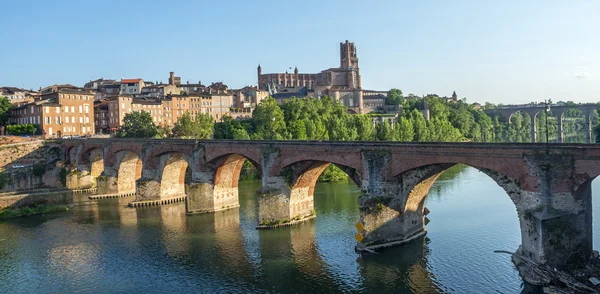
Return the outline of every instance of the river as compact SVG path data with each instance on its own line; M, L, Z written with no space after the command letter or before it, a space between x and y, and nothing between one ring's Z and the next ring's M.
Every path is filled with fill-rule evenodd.
M361 256L354 252L354 225L359 219L357 200L360 194L359 188L352 183L319 183L315 190L315 207L319 217L299 225L273 230L256 230L258 209L255 191L261 186L258 181L240 181L240 208L213 214L185 216L185 204L134 209L125 206L132 198L91 201L85 196L76 196L73 209L68 212L16 219L0 222L0 293L153 293L210 292L281 293L320 292L471 293L520 293L522 283L507 254L495 254L493 250L516 250L520 242L520 233L516 210L506 193L490 178L473 168L458 165L446 172L436 181L425 202L429 211L428 236L408 245L386 250L377 255ZM600 220L600 216L595 218L595 233L599 234ZM600 181L592 186L600 192ZM600 201L593 203L597 212ZM600 244L595 237L595 249Z

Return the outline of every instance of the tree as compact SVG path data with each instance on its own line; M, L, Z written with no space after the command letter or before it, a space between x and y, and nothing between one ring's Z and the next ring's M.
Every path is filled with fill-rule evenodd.
M182 115L182 116L175 124L172 132L175 137L185 138L206 139L210 139L213 133L214 128L213 125L213 120L211 115L207 113L203 113L199 114L193 120L188 112L187 112Z
M212 117L209 113L199 113L201 114L197 114L194 121L197 126L197 133L195 134L195 138L200 139L210 139L212 136L214 132L214 121Z
M286 124L284 120L284 115L282 110L273 98L270 97L266 99L263 99L253 112L252 116L252 120L256 130L252 137L253 139L264 140L283 140L289 138L286 129Z
M394 89L389 90L387 95L386 102L387 105L403 105L404 99L402 91L394 88Z
M418 110L414 108L410 114L411 124L413 125L415 138L414 136L414 141L424 141L427 139L428 135L428 131L427 124L424 118L422 113Z
M5 125L7 121L10 114L10 110L12 106L8 98L6 97L0 96L0 125Z
M393 139L393 135L392 130L390 124L386 118L382 123L378 123L375 128L375 139L379 141L392 141Z
M356 128L358 136L357 140L366 141L370 141L374 139L375 129L371 118L365 115L354 115L352 116L354 123L354 127Z
M402 117L400 117L398 121L394 130L394 134L395 140L399 141L408 142L413 141L415 134L414 128L410 120L406 118Z
M152 138L158 134L158 128L153 122L152 118L149 113L144 111L140 112L137 111L126 114L123 120L123 124L117 132L117 136L121 137L138 138Z

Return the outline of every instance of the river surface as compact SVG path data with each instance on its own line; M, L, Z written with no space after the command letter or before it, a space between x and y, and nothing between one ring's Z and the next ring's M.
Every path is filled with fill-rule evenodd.
M0 222L0 293L174 293L191 292L298 293L305 292L484 293L519 293L522 289L522 283L508 255L493 253L498 249L514 251L520 244L520 231L515 208L507 195L494 181L475 169L457 165L445 173L436 181L427 198L426 205L430 211L427 236L406 246L388 249L377 255L361 256L354 252L355 223L359 220L358 204L359 190L353 183L319 183L315 190L315 206L318 218L291 227L260 231L255 229L258 209L255 192L261 186L258 181L240 181L240 208L213 214L186 216L184 204L134 209L125 206L132 198L91 201L85 196L76 196L73 210L67 212L16 219ZM599 234L600 216L595 218L595 233ZM598 180L592 187L600 192ZM595 237L595 249L600 244Z

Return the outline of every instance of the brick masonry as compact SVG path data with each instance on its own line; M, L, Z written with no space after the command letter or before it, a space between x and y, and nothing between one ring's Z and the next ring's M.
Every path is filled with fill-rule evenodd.
M371 246L402 241L424 232L423 203L431 185L444 170L457 163L469 165L485 173L504 189L515 205L522 228L522 243L520 252L537 261L560 267L586 260L591 252L591 181L600 174L600 146L589 145L549 144L401 143L367 142L228 141L92 139L63 141L64 152L74 165L81 169L82 175L92 176L98 150L102 153L104 170L99 178L110 178L111 185L124 186L120 182L136 183L136 201L160 201L185 195L184 178L186 168L191 168L192 178L187 190L187 209L189 213L217 211L239 206L237 183L242 164L246 160L251 161L262 175L262 187L258 193L259 201L258 218L261 225L283 224L313 217L314 207L313 194L316 181L321 172L331 163L338 165L361 187L362 195L359 200L361 220L367 232L362 245ZM565 229L572 235L568 238L560 238Z

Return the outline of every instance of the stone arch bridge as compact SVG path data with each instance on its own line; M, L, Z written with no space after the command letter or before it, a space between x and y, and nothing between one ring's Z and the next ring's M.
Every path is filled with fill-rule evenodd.
M547 110L556 116L558 125L558 143L564 143L564 130L563 126L564 114L567 110L576 109L581 111L585 120L585 127L584 129L587 143L591 143L592 137L591 117L594 110L595 110L600 106L597 104L589 103L587 104L563 105L549 105L539 104L517 105L508 105L503 107L486 110L489 115L499 114L506 119L508 123L511 123L512 116L517 112L527 113L533 119L530 128L532 142L534 143L538 142L537 135L538 135L536 122L538 113L543 112Z
M62 141L66 161L72 170L67 177L67 186L73 190L96 186L101 194L135 194L134 205L165 204L185 200L188 213L214 212L238 206L238 182L243 163L248 159L262 174L262 187L258 193L259 203L259 224L266 226L294 223L314 216L314 187L319 176L329 164L336 164L362 189L359 205L364 238L359 245L373 248L404 243L425 234L424 222L426 211L424 201L432 184L443 171L456 164L466 164L483 172L503 188L514 204L520 221L522 241L519 251L533 260L559 267L581 264L589 258L592 248L591 181L600 174L600 145L538 144L414 143L370 142L236 141L154 140L150 139L84 139ZM191 180L186 188L184 181L186 170L191 170Z

